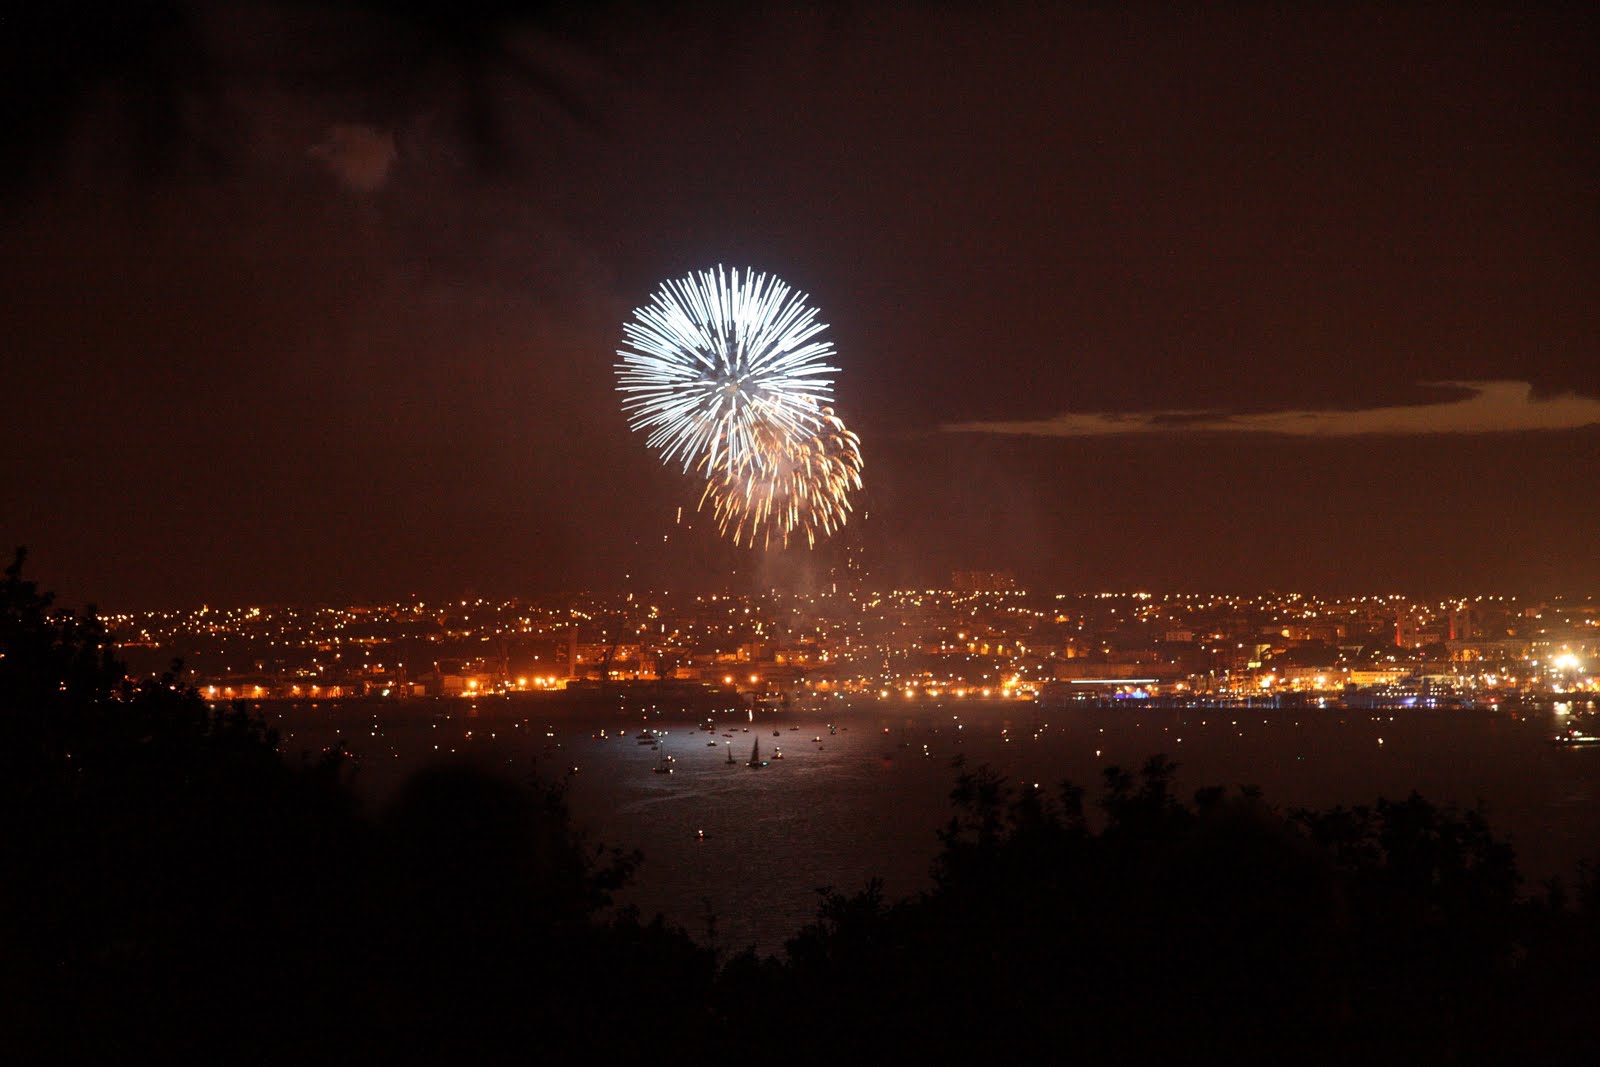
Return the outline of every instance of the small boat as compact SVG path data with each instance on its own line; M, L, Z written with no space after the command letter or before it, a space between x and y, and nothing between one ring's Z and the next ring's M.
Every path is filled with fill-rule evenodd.
M781 733L779 730L775 729L772 734L772 736L777 737L781 737Z
M1550 738L1550 743L1562 747L1572 747L1596 745L1600 745L1600 735L1585 733L1574 726L1565 731Z
M707 743L707 747L718 747L718 742L714 740Z
M780 760L784 758L781 749L775 749L772 758L774 760Z

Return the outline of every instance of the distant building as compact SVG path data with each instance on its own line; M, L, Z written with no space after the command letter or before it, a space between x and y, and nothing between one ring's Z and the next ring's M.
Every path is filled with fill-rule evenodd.
M952 572L951 589L958 592L1004 592L1016 590L1017 586L1014 573L1009 571L965 570Z

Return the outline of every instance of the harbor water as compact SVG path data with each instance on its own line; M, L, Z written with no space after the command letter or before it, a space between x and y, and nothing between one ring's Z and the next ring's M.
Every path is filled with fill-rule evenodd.
M644 862L621 900L665 917L722 949L780 952L785 939L814 917L821 887L851 892L880 877L891 898L926 888L960 764L990 766L1015 784L1053 788L1066 779L1085 788L1092 803L1107 766L1136 770L1154 753L1177 762L1177 794L1185 798L1201 787L1253 785L1278 809L1363 804L1416 792L1436 803L1483 807L1495 832L1512 840L1528 888L1600 854L1600 748L1561 748L1548 739L1581 711L1561 704L1517 713L1466 709L1393 710L1076 707L1046 711L1023 701L858 699L766 712L719 713L708 723L702 711L624 708L575 716L503 701L266 705L262 711L280 732L286 754L315 754L340 738L354 757L354 784L375 808L413 771L434 761L465 761L512 776L567 777L573 815L592 842L641 851Z

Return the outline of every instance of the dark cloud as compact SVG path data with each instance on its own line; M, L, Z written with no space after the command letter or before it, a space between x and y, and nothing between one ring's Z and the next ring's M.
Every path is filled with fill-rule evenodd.
M941 427L945 432L998 434L1049 437L1077 437L1132 434L1233 433L1274 434L1304 437L1509 433L1580 429L1600 425L1600 400L1568 393L1538 396L1526 381L1436 383L1463 395L1431 403L1340 409L1300 409L1238 413L1179 411L1116 413L1065 413L1046 420L955 423Z
M339 123L330 127L324 140L309 149L311 156L322 161L343 184L354 191L370 193L382 188L397 157L393 134L362 124Z

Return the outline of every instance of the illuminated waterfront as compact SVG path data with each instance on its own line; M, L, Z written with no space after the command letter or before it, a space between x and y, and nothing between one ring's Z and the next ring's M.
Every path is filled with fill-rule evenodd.
M1009 574L958 572L948 590L729 595L571 595L535 601L468 601L309 608L259 607L114 615L109 620L135 667L157 673L177 656L209 700L477 697L547 691L578 681L666 680L736 691L748 701L826 695L929 698L1046 694L1049 700L1111 694L1172 700L1239 701L1263 697L1322 704L1483 704L1600 691L1600 604L1592 596L1535 600L1482 596L1430 602L1389 595L1333 599L1291 594L1239 597L1141 593L1032 595L1014 588Z

